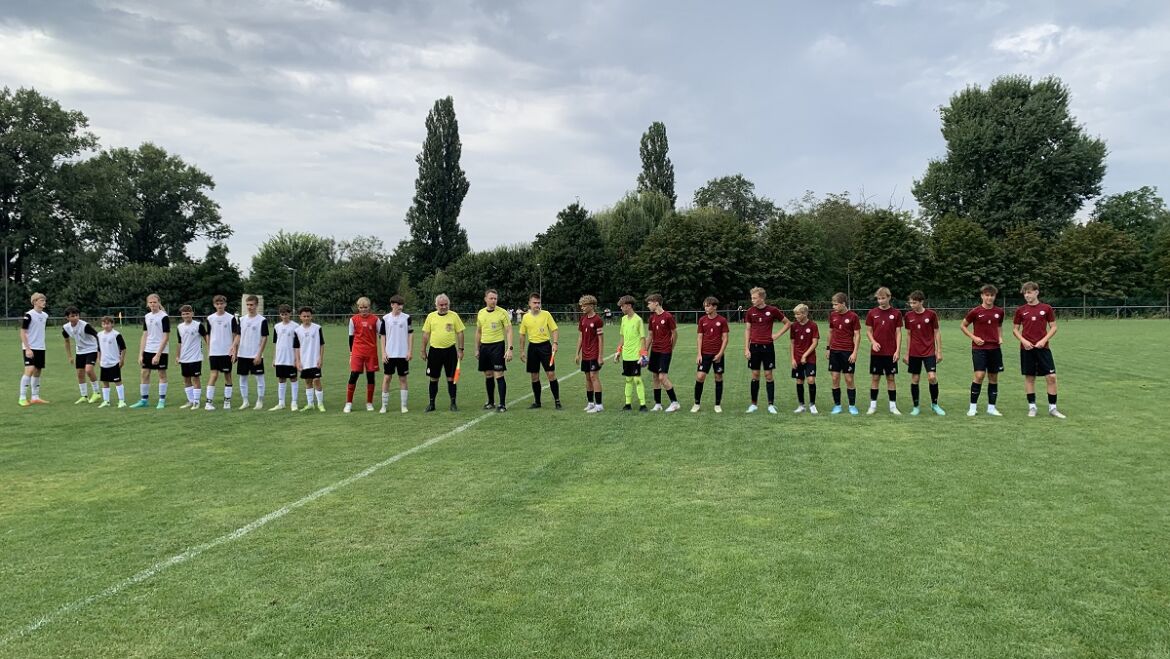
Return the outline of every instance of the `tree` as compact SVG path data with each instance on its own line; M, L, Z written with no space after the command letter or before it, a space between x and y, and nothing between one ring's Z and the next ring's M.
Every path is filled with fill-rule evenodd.
M1148 270L1151 276L1151 282L1153 290L1170 292L1170 225L1166 225L1159 232L1155 238L1149 261Z
M97 138L87 130L88 120L82 112L65 110L56 101L43 96L34 90L21 88L14 92L5 86L0 92L0 244L8 248L8 274L18 287L35 276L55 255L56 251L75 242L73 223L62 210L61 171L66 161L97 145Z
M863 206L850 201L848 193L830 194L818 200L813 193L809 192L801 200L791 205L791 214L797 221L807 221L819 229L818 234L824 248L825 260L822 277L825 285L833 292L846 290L849 280L849 263L853 256L854 244L863 219L867 212Z
M994 240L1000 240L1012 226L1032 225L1046 238L1052 238L1069 225L1084 201L1099 194L1105 169L1105 142L1088 136L1069 111L1069 90L1059 79L1050 77L1034 83L1026 76L1007 76L996 79L986 90L974 85L951 97L950 104L940 110L947 154L944 159L931 161L923 178L913 184L913 192L928 219L933 222L949 214L976 219Z
M712 179L695 191L693 200L696 207L715 207L728 212L745 222L757 228L761 227L776 215L777 209L773 201L755 194L755 185L741 174L736 174Z
M422 150L416 159L419 168L412 205L405 218L410 233L401 250L407 258L411 280L419 282L436 271L446 267L470 251L467 235L458 220L462 203L469 189L469 183L460 164L461 144L452 96L436 101L426 120L427 133Z
M558 213L556 222L544 232L536 236L533 246L537 261L541 264L541 277L543 281L544 301L550 304L563 304L576 302L580 295L588 292L599 295L607 288L609 263L606 257L605 243L596 222L579 203L573 203Z
M756 267L756 245L753 233L744 231L743 223L731 214L715 208L696 208L687 212L671 216L654 230L633 261L634 278L615 282L622 292L639 296L653 292L661 293L669 303L679 308L698 308L706 296L713 295L725 302L745 297L744 284L754 278Z
M247 286L249 292L265 295L268 306L280 302L293 303L293 278L295 273L298 300L308 300L310 290L333 266L336 260L335 251L336 246L332 239L306 233L280 231L262 244L252 260Z
M223 294L230 300L239 299L244 291L243 281L239 268L228 260L228 247L222 243L211 244L204 258L193 265L193 275L187 295L194 308L201 313L208 313L214 310L211 298L218 294Z
M910 224L908 215L887 210L877 210L866 213L862 219L854 244L854 258L849 263L855 300L870 298L879 286L889 287L896 299L919 287L921 283L923 272L922 266L927 260L928 252L924 236Z
M670 201L659 192L645 192L643 193L629 193L613 207L596 213L594 217L606 245L609 260L620 266L629 260L639 251L651 232L674 213Z
M537 255L530 244L503 246L485 251L469 253L448 267L445 273L448 278L449 288L446 292L456 302L463 304L480 304L487 288L497 289L500 306L517 307L526 307L528 294L538 287Z
M1132 237L1103 222L1090 222L1083 225L1070 227L1052 248L1049 255L1048 278L1056 295L1083 295L1093 297L1118 297L1128 295L1137 285L1142 266L1142 249Z
M1038 281L1044 278L1050 244L1034 227L1025 226L1012 228L999 244L1005 287L1010 291L1026 281Z
M1093 221L1103 222L1134 237L1140 245L1149 249L1153 244L1155 238L1163 228L1170 225L1170 211L1163 200L1157 193L1157 188L1144 186L1137 190L1105 196L1098 200L1090 216Z
M770 296L807 301L815 299L827 299L833 291L833 283L828 277L827 267L828 255L824 229L808 216L781 213L765 225L760 237L759 259L759 284L768 291Z
M931 283L932 297L947 299L970 298L982 283L996 283L1002 281L1002 258L997 245L977 222L948 214L935 223L930 239L930 264L932 272Z
M643 168L637 179L639 192L658 192L668 199L672 210L676 203L674 167L667 155L669 148L665 125L660 122L653 122L641 138L640 153Z

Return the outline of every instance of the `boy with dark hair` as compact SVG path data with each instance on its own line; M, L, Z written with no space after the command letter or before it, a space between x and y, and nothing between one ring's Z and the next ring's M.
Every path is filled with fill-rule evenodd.
M920 378L923 368L927 373L931 403L931 408L938 416L945 416L945 411L938 405L939 389L937 377L937 365L942 359L941 330L936 312L924 306L925 297L922 292L915 290L909 296L910 309L904 316L904 322L909 334L907 354L903 359L911 376L912 416L920 415Z
M67 322L63 325L62 332L68 361L72 362L76 370L80 396L74 404L97 402L101 397L95 369L98 352L98 334L94 327L81 319L79 309L71 306L65 310Z
M280 322L274 324L272 335L272 340L274 348L274 358L273 362L275 374L278 379L278 403L270 411L283 410L286 406L286 390L291 383L291 411L298 411L299 388L295 349L298 345L295 331L298 324L291 321L292 308L287 304L281 304L278 308Z
M961 323L961 331L972 340L972 360L974 373L971 387L970 404L967 416L975 416L977 412L977 405L984 379L988 380L988 399L987 414L993 416L1003 416L996 408L998 393L998 374L1004 369L1001 349L1002 339L1002 325L1005 315L1004 310L995 304L998 292L995 286L987 284L980 289L981 303L968 312Z
M725 354L729 339L730 326L728 320L718 313L718 299L710 295L703 302L705 314L699 318L697 325L697 354L696 361L697 367L694 398L695 402L691 409L692 414L699 411L706 378L709 372L714 371L715 385L715 404L713 409L717 413L722 413L723 378Z
M409 363L412 358L412 340L413 328L410 323L410 316L403 312L405 301L403 296L396 294L390 298L391 311L382 317L379 327L379 334L385 337L381 343L383 371L381 414L387 412L390 398L389 390L392 376L398 374L401 413L407 413Z
M635 389L640 403L639 412L647 412L644 382L641 377L641 367L648 363L645 326L634 311L634 298L628 294L619 299L618 303L623 315L621 321L621 341L613 358L615 363L621 360L625 382L625 404L622 409L626 411L632 410L632 400Z
M325 412L322 384L322 370L325 347L324 334L320 325L313 322L313 308L306 306L299 309L300 324L295 330L296 341L295 356L295 366L301 380L305 384L306 406L300 411L307 411L315 408L320 412Z
M124 365L126 348L125 342L121 334L115 330L113 318L105 315L101 320L102 330L98 335L100 375L103 401L98 408L110 407L110 388L111 382L115 385L119 401L117 407L126 408L124 385L122 381L121 370Z
M1063 420L1066 416L1057 409L1057 382L1056 369L1049 345L1051 339L1057 331L1055 312L1051 306L1039 300L1039 288L1035 282L1029 281L1022 284L1021 291L1026 303L1016 309L1013 324L1013 334L1020 343L1021 371L1025 378L1025 392L1027 397L1029 418L1037 416L1035 382L1037 375L1045 378L1047 391L1049 415Z
M854 375L856 358L860 343L861 323L859 316L848 308L846 293L838 292L832 296L833 311L829 315L830 339L828 349L828 365L832 381L832 391L834 402L831 414L840 414L842 410L840 384L842 374L844 374L847 389L849 414L857 416L859 412L856 406L856 393Z
M194 322L192 305L184 305L180 308L181 320L176 331L179 348L179 360L181 372L185 387L186 401L179 409L199 409L202 388L200 380L203 361L203 350L207 332L204 324Z
M204 409L208 411L214 411L214 396L216 383L221 373L224 378L223 410L232 410L232 398L233 392L232 369L235 362L240 340L240 326L238 317L234 314L226 311L227 297L219 293L213 297L213 304L215 311L204 319L208 334L208 362L210 375L206 389L206 401Z
M662 296L655 293L646 298L647 309L651 312L649 322L650 351L648 368L653 375L654 406L651 411L663 411L661 400L662 389L666 390L670 403L665 412L669 413L677 411L680 407L673 386L668 375L674 347L677 341L677 325L672 314L664 309Z
M254 410L262 410L266 386L264 360L264 353L269 339L267 318L258 313L259 298L255 295L248 295L245 299L246 314L239 321L239 334L236 365L236 373L240 378L240 390L242 402L238 409L247 409L249 392L248 376L252 375L257 385L257 395Z

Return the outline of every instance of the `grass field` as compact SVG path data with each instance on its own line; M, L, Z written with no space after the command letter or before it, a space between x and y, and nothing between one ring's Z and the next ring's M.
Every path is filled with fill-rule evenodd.
M746 415L748 378L742 357L730 359L724 415L712 414L713 385L707 386L702 414L691 415L693 330L685 326L673 369L684 410L674 415L622 413L620 369L604 368L607 412L584 415L583 379L564 356L559 358L566 411L526 411L527 378L518 362L509 370L510 412L484 416L482 383L468 354L458 413L422 414L427 386L415 361L410 414L340 414L346 375L343 332L330 329L326 389L329 413L181 412L182 381L172 372L172 408L162 411L73 406L77 388L58 341L52 341L43 393L52 405L21 410L13 394L20 370L16 331L3 336L0 460L0 657L322 656L753 657L1163 657L1170 656L1170 442L1164 399L1170 388L1170 321L1066 321L1054 342L1066 421L1027 417L1013 346L1001 386L1002 419L964 417L971 362L956 323L949 323L940 375L948 417L890 417L831 417L828 377L819 386L820 417L792 416L795 396L785 368L777 372L780 415ZM908 410L908 376L901 375L902 409ZM393 462L386 460L436 438L442 438ZM320 493L378 463L381 468Z

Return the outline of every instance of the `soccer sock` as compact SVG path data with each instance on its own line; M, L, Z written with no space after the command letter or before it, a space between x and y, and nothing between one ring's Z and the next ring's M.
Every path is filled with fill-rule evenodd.
M632 398L634 390L633 377L627 376L625 379L624 398L627 405L630 405L632 402Z
M167 394L168 388L168 383L164 382L160 382L158 385L158 389L159 397L160 401L165 399Z
M308 406L311 407L314 405L314 390L311 386L306 388L306 401Z
M408 389L400 389L400 404L403 408L407 406L408 398Z
M976 405L978 402L982 387L981 383L972 382L970 390L970 405Z
M485 377L485 386L487 397L487 404L494 405L495 395L495 385L494 378L490 377Z
M586 390L586 394L587 402L591 404L594 404L594 392L590 389Z
M356 384L351 382L347 386L346 403L352 403L353 398L356 386Z
M120 402L125 402L125 392L124 385L118 384L116 388L118 396Z
M85 382L78 384L79 388L80 394L83 398L88 394L88 386Z
M381 399L382 407L389 407L390 394L388 390L384 389L381 393Z
M284 406L286 400L287 382L278 382L278 405Z
M721 403L723 392L723 381L717 380L715 384L715 405L721 405Z
M816 401L816 383L808 383L809 405L815 405Z
M888 389L887 392L889 401L892 403L896 402L897 398L897 393L896 389Z
M366 373L367 387L366 391L367 399L367 404L372 404L375 390L375 375L373 371L369 371Z
M1034 392L1026 394L1027 401L1029 406L1036 406L1036 400L1037 396Z
M759 393L759 379L753 379L750 386L751 404L756 405L758 401Z
M26 400L26 389L30 388L30 383L31 377L27 375L22 375L20 388L19 399L22 400Z
M1055 409L1057 405L1057 394L1049 394L1047 396L1050 409Z
M506 390L507 388L505 378L501 377L496 379L498 394L498 404L502 406L506 406Z
M100 383L96 380L92 380L90 383L91 393L100 393Z
M805 403L805 388L803 383L796 383L796 394L799 406L803 406Z
M646 398L645 385L640 377L635 377L635 386L640 404L644 406L646 403Z
M539 381L531 381L531 387L534 398L534 402L537 404L541 404L541 387Z
M433 380L429 382L428 392L429 396L430 404L434 405L437 396L438 390L438 382Z
M294 404L298 401L299 391L299 381L293 380L291 383L291 393L292 401Z
M847 394L848 402L851 407L856 405L856 388L847 388Z
M774 405L775 397L775 382L770 380L765 382L767 399L769 406Z
M188 404L193 403L193 395L192 390L195 388L191 386L184 386L185 397Z
M876 403L878 397L879 391L877 388L870 388L870 397L869 399L871 403Z
M677 396L673 387L665 390L671 403L677 403Z
M602 392L597 390L594 394L595 402L598 407L602 407Z
M193 393L193 405L198 406L200 402L202 391L200 387L193 387L192 391Z
M103 388L101 392L102 394L103 401L107 403L110 401L110 392L108 388Z
M919 407L920 399L920 385L917 383L911 383L910 387L912 400L912 404L915 408Z
M229 384L225 385L224 392L224 403L230 402L233 396L233 386Z
M239 389L240 389L241 400L246 402L249 396L249 390L248 377L243 375L240 379Z
M265 396L266 392L266 380L264 376L260 375L261 376L256 376L257 382L257 402L262 402Z
M932 382L928 384L932 405L937 405L939 394L939 386L937 382Z
M997 402L998 392L998 383L989 383L988 388L988 397L989 405L995 406Z
M696 381L694 389L694 399L696 405L700 404L703 392L704 386L704 381Z
M148 400L149 396L149 384L142 383L144 384L140 384L140 397L143 401Z
M213 385L207 385L205 393L206 399L210 404L214 399L214 393L215 389Z
M559 402L559 380L554 379L549 382L549 387L555 402Z
M832 395L835 406L840 406L841 402L841 389L838 387L833 387L832 390Z
M450 399L452 403L456 403L457 389L457 385L452 381L448 381L447 386L447 391Z
M324 405L324 397L323 390L318 384L318 388L315 389L316 396L318 405Z
M30 383L31 395L33 399L40 399L40 376L32 376L30 379Z
M661 396L662 390L659 388L653 388L653 397L656 405L661 405Z

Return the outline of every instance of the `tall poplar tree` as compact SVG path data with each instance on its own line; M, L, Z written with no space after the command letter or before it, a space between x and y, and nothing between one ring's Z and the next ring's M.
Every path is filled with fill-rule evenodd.
M640 154L642 162L642 171L638 177L638 192L654 191L663 194L670 202L671 208L675 207L676 201L674 167L667 155L669 148L665 125L661 122L654 122L642 136L640 146Z
M406 245L411 281L418 282L449 265L470 251L467 234L458 221L462 203L469 189L469 183L460 165L461 145L452 96L436 101L426 120L427 135L421 152L416 158L419 169L412 206L408 211L405 220L411 233Z

